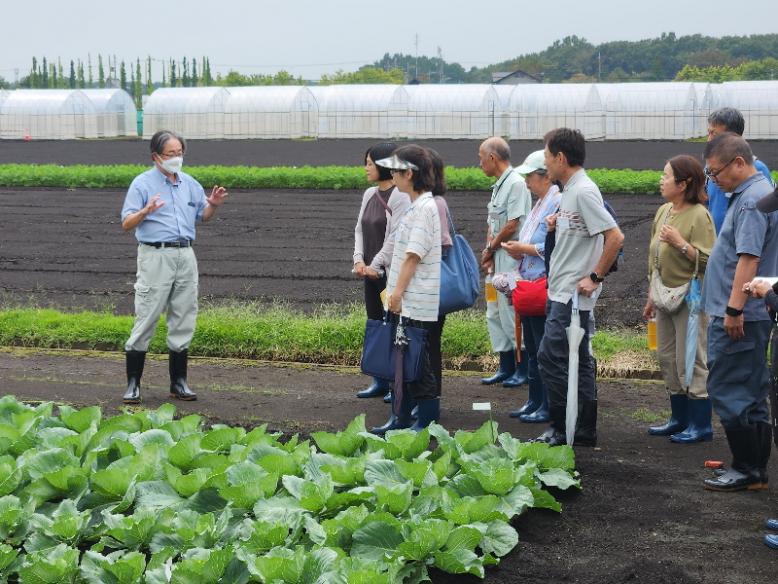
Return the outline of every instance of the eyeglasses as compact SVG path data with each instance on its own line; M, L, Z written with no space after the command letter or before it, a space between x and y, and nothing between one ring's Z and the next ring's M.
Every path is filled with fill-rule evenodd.
M389 169L390 174L394 175L399 173L403 173L406 172L406 169Z
M712 171L709 167L704 170L704 174L708 177L714 179L733 162L737 159L737 155L716 171Z
M166 152L159 154L159 156L165 159L171 158L174 157L180 157L184 155L184 151L180 151L176 152Z

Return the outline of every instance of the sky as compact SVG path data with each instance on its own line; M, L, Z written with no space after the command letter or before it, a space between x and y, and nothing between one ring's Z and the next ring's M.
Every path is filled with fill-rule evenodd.
M62 59L66 71L70 58L86 60L90 52L96 69L96 53L116 55L119 61L149 56L158 59L210 56L212 73L235 69L245 73L274 73L282 69L309 80L340 69L350 71L380 59L385 52L415 54L418 34L418 54L435 56L439 46L445 60L460 62L466 69L507 60L526 53L541 51L555 40L575 34L595 44L606 41L651 38L666 32L717 36L778 33L778 3L773 0L751 0L743 18L739 18L731 1L692 2L679 0L655 0L634 5L623 0L556 0L552 2L448 0L331 0L327 2L311 0L187 0L137 0L133 2L81 0L0 0L2 23L0 38L0 76L10 81L29 72L32 56ZM153 79L161 77L161 62L153 63Z

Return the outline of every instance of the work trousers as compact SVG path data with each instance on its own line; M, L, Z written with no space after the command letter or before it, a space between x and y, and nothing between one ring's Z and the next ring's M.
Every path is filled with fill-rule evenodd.
M734 342L725 331L722 317L712 317L708 329L708 371L707 389L714 409L726 430L735 430L752 427L756 423L770 423L767 400L770 387L770 378L766 362L767 345L772 325L772 321L753 321L744 323L745 336Z
M180 248L157 248L140 243L138 249L136 282L134 286L135 292L135 319L131 334L125 345L125 351L147 351L160 317L165 312L167 327L167 346L171 351L179 352L189 347L195 330L198 307L198 269L195 255L192 247Z

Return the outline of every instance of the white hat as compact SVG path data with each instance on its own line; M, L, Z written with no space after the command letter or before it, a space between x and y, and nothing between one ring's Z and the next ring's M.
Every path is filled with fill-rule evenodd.
M408 161L401 159L396 155L392 155L391 157L386 158L375 161L375 165L389 169L398 170L419 170L418 166Z
M545 171L546 169L544 150L538 150L529 154L522 164L516 170L519 174L526 175L539 171Z

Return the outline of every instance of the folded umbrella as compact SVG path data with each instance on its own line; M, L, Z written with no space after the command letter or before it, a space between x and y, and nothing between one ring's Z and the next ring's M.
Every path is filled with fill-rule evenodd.
M569 447L573 445L578 415L578 381L579 359L579 347L585 333L580 324L579 303L578 290L573 293L571 320L570 325L566 329L569 348L568 365L568 384L566 414L566 442Z
M401 318L396 329L394 344L395 364L395 372L393 390L392 412L398 417L402 411L402 402L404 398L403 384L404 382L404 355L409 343L408 338L405 333L405 328Z
M688 391L692 382L697 351L700 315L702 308L701 285L699 279L695 277L691 281L690 287L685 300L689 311L685 343L685 366L684 387Z

